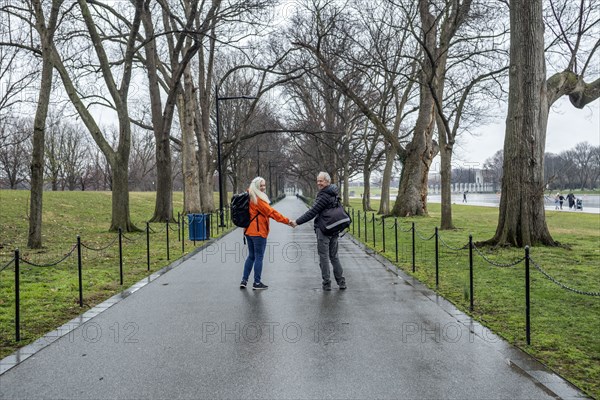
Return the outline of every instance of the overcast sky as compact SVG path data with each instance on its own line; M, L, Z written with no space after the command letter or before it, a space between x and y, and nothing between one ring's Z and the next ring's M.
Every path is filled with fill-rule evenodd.
M547 132L546 152L557 153L573 148L576 144L586 141L592 145L600 146L600 100L595 101L581 110L573 107L566 96L556 102L550 113ZM465 136L461 138L461 142L456 150L454 157L457 163L462 162L474 166L478 163L482 164L497 151L503 148L505 129L505 124L503 120L495 124L484 126L476 130L479 136Z

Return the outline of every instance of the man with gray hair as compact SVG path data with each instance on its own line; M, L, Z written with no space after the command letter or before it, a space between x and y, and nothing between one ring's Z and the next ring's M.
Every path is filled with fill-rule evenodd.
M329 267L330 260L333 267L333 273L340 290L346 290L346 282L343 274L343 270L338 258L338 234L331 236L325 235L318 227L318 220L321 213L326 209L335 207L337 205L339 193L337 186L331 183L330 175L326 172L320 172L317 176L317 184L319 191L312 207L296 220L291 222L292 226L300 225L309 221L315 217L314 227L317 238L317 246L319 257L322 276L322 286L324 291L331 291L330 266Z

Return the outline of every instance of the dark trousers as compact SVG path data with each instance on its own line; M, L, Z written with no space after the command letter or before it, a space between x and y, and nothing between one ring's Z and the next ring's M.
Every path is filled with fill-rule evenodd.
M338 284L345 282L345 278L343 276L343 270L338 258L338 236L327 236L323 234L321 230L317 228L316 230L317 240L317 247L319 256L320 266L324 286L331 283L330 274L330 261L333 268L334 278Z

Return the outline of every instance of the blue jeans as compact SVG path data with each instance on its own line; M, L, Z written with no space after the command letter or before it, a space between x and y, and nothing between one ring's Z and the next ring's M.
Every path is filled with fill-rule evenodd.
M254 283L261 283L261 276L263 265L263 260L266 247L267 239L259 236L245 236L248 244L249 255L245 262L243 276L243 281L248 281L250 273L254 267Z

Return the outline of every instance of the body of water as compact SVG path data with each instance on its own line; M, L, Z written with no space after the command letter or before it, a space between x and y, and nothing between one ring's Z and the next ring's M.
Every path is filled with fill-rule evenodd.
M467 193L467 203L463 203L463 193L454 193L452 196L452 204L462 204L484 206L494 206L498 207L500 202L500 194L492 193ZM582 200L583 208L582 210L569 209L568 201L564 201L562 211L580 212L597 214L600 213L600 195L596 194L588 194L576 196ZM546 196L545 201L546 209L554 211L555 209L554 196ZM437 203L441 202L441 194L433 194L428 196L428 202ZM564 193L565 197L568 193Z

